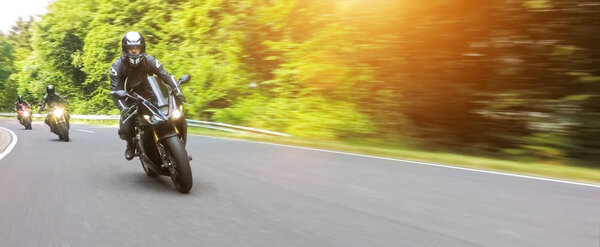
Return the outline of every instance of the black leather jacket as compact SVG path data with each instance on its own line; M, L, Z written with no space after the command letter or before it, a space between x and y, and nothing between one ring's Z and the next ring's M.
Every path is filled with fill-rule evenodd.
M43 99L39 105L40 107L40 109L44 109L46 104L49 106L53 106L57 104L64 105L68 104L66 103L68 102L56 93L55 92L53 96L51 96L45 95Z
M116 60L110 68L110 74L111 86L110 90L115 104L122 111L126 106L126 102L118 98L113 93L118 90L125 90L129 92L135 92L142 95L151 90L148 85L146 77L150 75L156 75L165 83L169 85L172 89L181 94L181 90L177 87L177 83L174 77L166 71L157 59L149 55L144 55L144 58L140 65L135 67L130 65L123 56Z

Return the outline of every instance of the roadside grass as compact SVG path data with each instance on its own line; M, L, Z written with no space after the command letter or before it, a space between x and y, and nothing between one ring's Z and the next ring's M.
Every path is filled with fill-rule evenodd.
M118 126L119 124L118 120L85 120L75 119L71 119L70 121L71 123L84 124L97 125L114 126Z
M453 153L418 150L406 145L392 144L387 144L375 141L347 141L317 140L295 137L280 137L249 133L233 133L197 127L189 126L187 133L191 134L247 140L273 143L353 153L414 161L434 163L443 165L478 169L534 176L600 184L600 169L541 161L518 161L468 155ZM72 123L80 123L85 124L118 126L118 120L73 120ZM7 119L12 119L8 117L1 117ZM35 119L42 122L42 119Z
M469 168L534 176L584 182L590 182L596 184L600 184L600 169L578 166L559 164L548 162L543 162L507 160L485 157L474 156L454 153L440 152L414 149L408 146L396 145L388 145L371 141L359 142L361 141L348 141L314 140L296 137L291 138L287 137L279 137L248 133L231 133L220 131L200 128L189 126L188 133L192 134L239 139L282 144L337 151L399 159L422 162L428 162L443 165Z
M70 123L82 124L99 125L115 126L118 126L118 120L88 120L76 119L72 119L71 118ZM36 122L42 122L43 124L44 118L44 117L33 117L33 121ZM0 118L5 119L15 119L16 121L16 117L10 117L0 116Z

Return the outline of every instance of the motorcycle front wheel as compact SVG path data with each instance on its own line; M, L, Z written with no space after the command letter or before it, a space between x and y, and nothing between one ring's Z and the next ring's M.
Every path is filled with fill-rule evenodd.
M25 125L24 123L26 129L29 130L33 129L32 128L32 126L31 119L26 119L25 121Z
M189 157L186 150L183 142L179 136L173 136L167 138L163 141L170 159L174 162L174 168L171 174L172 180L176 188L176 190L182 193L188 193L192 187L193 181L190 164L189 163Z
M66 142L70 141L69 140L69 134L68 129L65 123L60 123L58 127L59 127L58 133L59 137L59 139L61 139Z

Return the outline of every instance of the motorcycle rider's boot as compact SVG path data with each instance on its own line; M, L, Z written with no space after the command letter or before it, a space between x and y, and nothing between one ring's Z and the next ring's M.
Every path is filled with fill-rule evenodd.
M127 145L125 153L125 158L128 160L132 160L134 158L135 154L135 146L133 142L133 141L129 140L131 141L127 141Z

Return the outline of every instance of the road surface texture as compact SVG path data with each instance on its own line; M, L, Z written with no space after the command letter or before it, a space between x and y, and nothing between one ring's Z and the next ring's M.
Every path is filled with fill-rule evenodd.
M189 194L177 193L168 177L150 178L145 175L138 159L126 161L123 154L125 143L118 138L116 127L71 124L71 142L61 142L42 122L34 122L32 130L26 130L14 120L0 118L0 131L15 133L18 138L15 146L0 162L0 246L322 246L561 246L600 247L600 186L577 184L482 172L277 145L198 136L189 136L187 149L194 159L191 163L195 186Z

